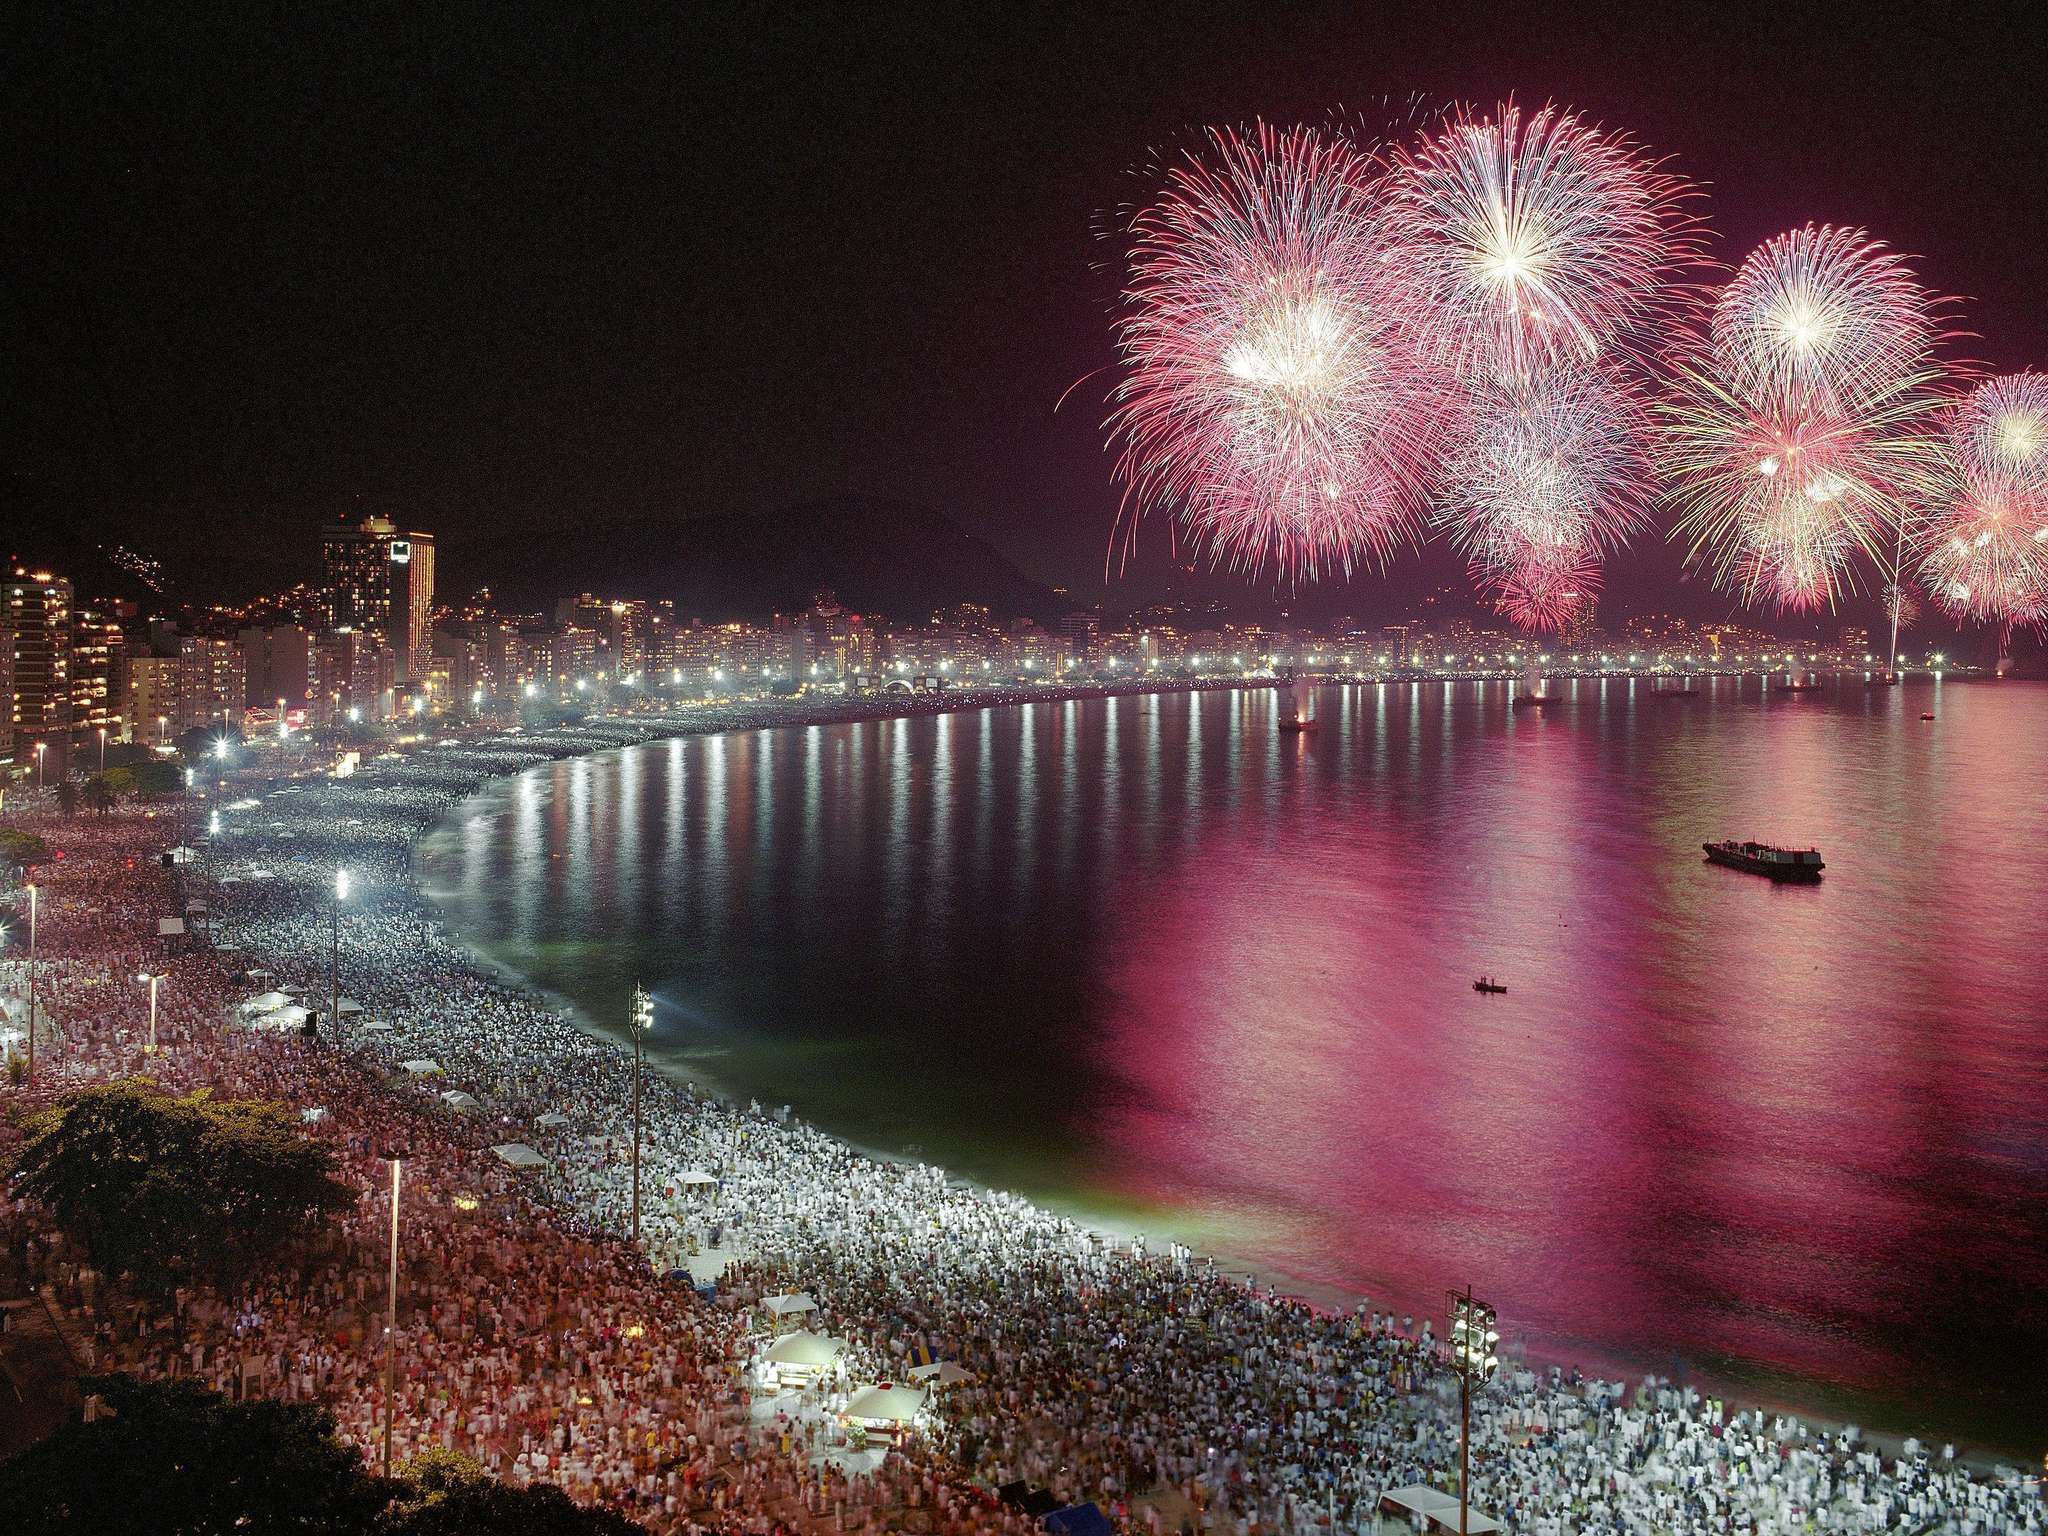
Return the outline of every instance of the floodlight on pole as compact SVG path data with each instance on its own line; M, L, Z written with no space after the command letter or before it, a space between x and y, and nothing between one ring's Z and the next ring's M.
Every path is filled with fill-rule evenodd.
M1467 1536L1469 1502L1470 1399L1473 1386L1489 1383L1499 1371L1497 1349L1499 1338L1495 1308L1474 1298L1469 1285L1463 1292L1447 1292L1449 1364L1460 1380L1461 1414L1459 1508L1458 1536Z
M351 886L350 874L345 867L337 867L334 882L334 902L331 908L330 986L329 997L337 1046L344 1043L339 1005L338 978L339 918L342 903L348 899Z
M162 973L146 972L137 976L138 983L146 983L149 988L148 1036L145 1051L146 1057L152 1057L157 1053L156 1035L158 1011L158 986L164 977Z
M653 1024L653 1005L651 997L643 986L636 983L633 1006L632 1027L634 1046L634 1075L632 1089L633 1132L632 1137L632 1237L635 1248L639 1247L641 1228L641 1173L640 1166L642 1133L641 1082L643 1071L644 1037Z

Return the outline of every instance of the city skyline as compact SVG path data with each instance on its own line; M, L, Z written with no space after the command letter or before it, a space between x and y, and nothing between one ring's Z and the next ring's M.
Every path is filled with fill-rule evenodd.
M52 38L55 75L101 106L105 143L48 141L50 100L22 101L32 184L74 214L31 225L17 257L33 392L6 456L14 522L31 534L88 511L127 541L176 522L182 559L247 589L279 578L283 529L355 508L434 522L449 555L474 569L515 565L522 544L594 561L621 544L661 549L707 512L771 521L792 503L854 491L920 499L993 541L1034 580L1099 590L1117 494L1098 437L1104 406L1088 379L1109 365L1117 273L1097 227L1144 185L1144 167L1204 122L1319 121L1341 102L1365 122L1465 100L1560 97L1633 130L1714 194L1718 258L1730 262L1773 231L1814 216L1870 228L1913 255L1936 291L1967 296L1972 351L2002 370L2044 358L2038 243L2019 236L2041 111L2031 92L1996 89L2029 51L1996 10L1930 35L1909 27L1857 34L1854 68L1787 94L1745 42L1739 11L1560 46L1533 17L1487 39L1504 64L1472 65L1469 24L1382 19L1367 47L1355 23L1330 17L1191 24L1168 46L1133 21L1106 22L1083 38L938 26L931 40L1010 87L1021 164L996 117L953 132L959 78L910 69L871 99L850 100L815 72L821 50L905 58L912 29L770 26L741 50L784 93L765 170L727 149L667 164L636 150L588 169L575 154L582 131L619 146L659 142L672 116L650 49L603 112L576 124L533 121L513 81L571 86L617 58L618 39L589 33L540 51L525 33L441 17L446 66L400 55L399 70L451 114L446 135L419 100L388 106L348 56L349 40L308 24L273 39L271 83L245 91L248 60L136 25L91 40ZM1678 550L1653 533L1614 560L1609 584L1623 603L1728 616L1678 580ZM1345 606L1383 585L1397 602L1448 580L1457 566L1440 551L1350 587ZM245 231L271 275L254 284L218 238L197 247L172 210L196 196L211 229ZM247 100L253 132L223 143L171 133L146 148L142 128L199 126L226 92ZM550 212L569 192L611 240L615 269L569 240ZM1120 582L1142 601L1174 570L1162 531ZM317 81L322 127L265 136L289 117L283 82ZM1827 44L1825 19L1772 17L1777 58ZM448 102L433 94L453 72L485 61L507 86ZM736 83L682 48L677 64L710 111ZM532 135L525 154L502 162L484 151L515 125ZM99 70L135 89L116 101L63 70ZM204 307L179 312L159 285L176 273ZM492 284L464 281L500 250L508 265ZM824 372L801 360L815 342L842 361ZM425 142L437 151L402 167L392 148ZM793 184L826 195L815 210L784 195ZM837 132L834 112L889 131ZM1651 58L1695 61L1696 69L1644 69ZM847 232L869 260L836 259ZM1056 62L1059 95L1036 81ZM119 326L157 343L131 350ZM944 254L911 264L926 239Z

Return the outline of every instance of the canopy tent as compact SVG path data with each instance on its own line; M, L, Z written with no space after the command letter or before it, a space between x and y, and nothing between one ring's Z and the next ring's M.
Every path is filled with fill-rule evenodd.
M359 1030L366 1033L390 1033L393 1027L387 1023L376 1021L369 1021L358 1026Z
M1459 1503L1457 1498L1425 1485L1410 1485L1383 1493L1381 1500L1382 1511L1418 1516L1427 1524L1443 1531L1455 1533L1458 1529ZM1498 1521L1475 1508L1468 1510L1467 1529L1469 1536L1482 1536L1503 1530Z
M948 1360L912 1368L907 1374L911 1380L920 1382L932 1387L943 1387L978 1379L975 1373L952 1361Z
M509 1167L523 1171L535 1170L548 1166L547 1159L530 1146L523 1143L506 1143L492 1146L491 1150Z
M336 1005L336 1012L343 1016L360 1014L366 1011L360 1003L350 998L343 996Z
M284 1006L289 1000L283 992L273 990L251 997L241 1005L241 1011L245 1017L256 1014L268 1013Z
M718 1177L700 1169L689 1169L677 1176L677 1183L686 1189L716 1186L719 1182Z
M439 1075L443 1070L437 1061L431 1058L418 1058L401 1063L403 1070L415 1076Z
M459 1090L447 1090L440 1094L441 1101L452 1111L459 1114L471 1114L482 1108L479 1103L470 1093Z
M872 1425L908 1425L926 1403L926 1394L920 1389L889 1384L881 1384L856 1390L842 1411L842 1418Z
M762 1303L764 1309L779 1319L799 1317L816 1310L817 1303L808 1293L790 1293L765 1298Z
M540 1128L555 1128L568 1125L570 1121L567 1116L558 1112L547 1112L538 1117L535 1123Z
M830 1365L842 1354L846 1346L843 1340L800 1330L780 1336L765 1353L762 1360L773 1365L821 1369Z
M1112 1536L1113 1527L1097 1503L1090 1501L1082 1504L1065 1506L1044 1515L1040 1522L1045 1529L1061 1536Z
M310 1015L308 1009L295 1005L290 1005L247 1017L244 1022L253 1029L285 1031L303 1028Z

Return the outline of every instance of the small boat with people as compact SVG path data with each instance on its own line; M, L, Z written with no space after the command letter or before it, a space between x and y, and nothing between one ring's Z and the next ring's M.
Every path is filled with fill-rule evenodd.
M1794 849L1744 840L1727 839L1702 845L1708 861L1768 877L1777 882L1818 882L1825 865L1816 848Z
M1488 994L1505 994L1508 990L1506 985L1498 982L1491 977L1482 975L1473 982L1473 989L1477 992Z

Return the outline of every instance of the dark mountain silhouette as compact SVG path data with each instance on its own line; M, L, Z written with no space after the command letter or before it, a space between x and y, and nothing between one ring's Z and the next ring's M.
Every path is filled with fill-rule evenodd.
M654 597L675 597L679 614L719 619L801 611L820 589L831 588L847 608L910 623L964 601L985 605L1000 617L1058 618L1061 606L1050 589L1025 576L985 539L966 532L950 519L926 506L874 498L847 496L796 506L763 518L729 513L680 522L617 579Z

